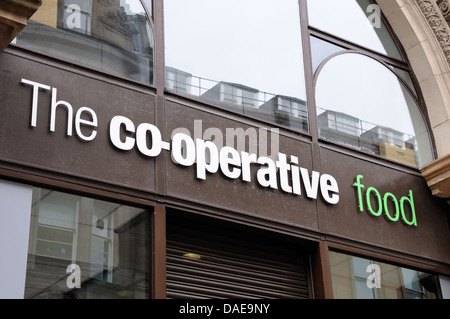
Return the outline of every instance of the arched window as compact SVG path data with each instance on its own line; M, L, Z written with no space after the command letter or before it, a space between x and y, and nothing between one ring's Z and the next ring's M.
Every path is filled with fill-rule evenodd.
M403 80L396 75L394 71L387 66L372 58L358 53L338 53L324 63L317 73L315 90L318 119L319 133L322 138L378 155L413 166L420 166L425 162L432 160L429 136L426 125L418 106L414 95Z
M269 123L316 136L321 140L340 144L418 168L433 160L433 150L422 101L413 79L408 61L401 47L385 21L379 6L372 0L288 0L281 5L269 0L224 1L192 0L164 0L166 80L166 90L253 117L259 118ZM306 66L312 62L312 75ZM318 132L310 131L317 127Z
M16 44L50 56L106 73L148 84L153 84L153 65L154 45L152 25L140 1L136 0L45 0L39 9L31 18L27 26L19 35L15 41Z
M319 138L340 144L418 168L433 160L433 152L427 124L420 107L420 98L415 90L413 78L401 49L385 24L379 7L368 0L347 0L343 1L323 0L308 0L308 10L312 63L314 75L314 92L319 134ZM344 20L339 18L340 12L346 12Z

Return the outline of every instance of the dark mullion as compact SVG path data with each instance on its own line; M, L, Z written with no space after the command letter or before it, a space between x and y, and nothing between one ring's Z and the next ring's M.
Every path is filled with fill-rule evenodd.
M156 204L153 215L151 227L152 230L150 236L152 242L150 249L151 254L152 276L152 298L157 299L166 299L167 296L166 291L166 215L165 206L161 204Z
M386 63L406 71L410 71L409 64L405 61L399 60L370 49L349 41L345 40L324 32L311 26L309 26L310 35L326 41L339 46L345 49L357 51L374 57L385 62Z
M312 64L312 59L310 45L310 38L308 28L308 22L307 5L306 0L299 0L301 37L302 45L303 59L305 82L307 104L309 129L309 134L311 135L313 143L318 141L318 127L316 110L315 99L314 84L313 82L314 76Z

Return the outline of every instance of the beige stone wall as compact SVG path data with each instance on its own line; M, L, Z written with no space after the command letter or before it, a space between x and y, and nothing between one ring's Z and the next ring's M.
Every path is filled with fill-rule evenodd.
M405 49L413 70L417 78L422 91L429 115L431 127L435 140L437 159L433 162L421 168L422 174L425 178L433 194L439 197L450 199L450 63L450 29L441 9L447 9L447 0L425 0L377 0L378 3Z
M450 29L434 0L379 0L378 3L405 49L412 66L414 72L418 79L427 106L431 124L435 139L438 158L450 154L450 143L448 138L450 133Z

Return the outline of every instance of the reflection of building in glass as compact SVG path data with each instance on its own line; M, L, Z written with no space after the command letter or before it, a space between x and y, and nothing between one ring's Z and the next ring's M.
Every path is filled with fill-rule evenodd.
M274 117L275 123L290 127L296 128L306 132L308 131L308 116L307 112L306 101L299 99L286 96L278 95L261 105L260 109L266 111Z
M237 83L226 82L224 81L219 82L194 76L190 73L171 67L166 67L166 81L165 86L167 90L181 94L187 94L192 97L195 97L205 102L226 108L239 113L244 114L273 123L292 128L305 132L309 130L307 107L306 101L294 97L282 95L276 95Z
M335 296L344 299L352 298L359 299L424 299L433 298L432 294L437 293L439 285L435 280L436 278L429 274L387 263L376 261L366 258L358 257L336 252L330 252L332 280L335 288ZM371 269L380 273L379 281L376 286L372 286L368 280L367 269ZM374 284L377 279L374 279L372 283Z
M192 80L192 74L177 69L172 67L166 67L166 82L165 86L170 91L182 94L191 94Z
M368 139L375 145L379 145L379 155L391 159L411 165L416 167L416 163L414 147L414 138L408 139L410 137L404 133L394 130L394 129L381 126L377 126L361 134L361 138Z
M261 92L253 88L239 84L226 82L220 82L204 93L200 98L205 100L211 103L220 105L239 112L270 122L293 128L298 129L304 132L308 132L308 119L306 105L306 101L291 97Z
M359 119L350 115L340 112L328 110L318 115L318 123L320 135L323 138L327 140L351 147L367 151L371 153L375 153L375 151L370 143L364 143L360 138L361 131Z
M375 126L375 127L361 134L361 136L372 141L376 144L379 144L383 142L387 142L402 148L405 148L405 134L391 128L380 126Z
M258 107L258 90L250 87L235 83L225 82L220 82L216 85L210 89L201 96L202 99L208 100L214 103L219 103L223 106L226 106L232 108L239 107L254 108Z
M328 110L319 115L319 126L324 128L328 128L339 132L353 136L358 136L360 133L359 123L359 119L357 118L341 112L331 111Z
M54 55L65 60L71 61L115 75L151 84L153 80L153 37L150 25L144 13L140 14L127 13L118 0L106 0L72 1L57 0L44 2L42 13L33 16L25 31L21 33L17 40L18 44Z
M27 270L28 282L25 292L26 298L98 298L103 297L116 298L125 297L119 294L127 291L127 297L144 295L147 272L145 258L146 254L145 219L142 209L42 189L34 188L34 206L31 220L29 254ZM80 287L75 288L67 286L67 279L70 274L67 270L68 265L78 265L80 272Z
M400 162L414 166L416 166L415 151L415 138L391 128L384 127L379 125L375 126L371 125L372 128L368 130L363 129L366 123L355 117L341 112L326 110L318 116L318 123L321 137L327 140L348 146Z

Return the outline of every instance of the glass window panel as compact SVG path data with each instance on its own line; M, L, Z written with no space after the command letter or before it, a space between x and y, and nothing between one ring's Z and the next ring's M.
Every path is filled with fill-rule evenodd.
M365 280L357 278L355 280L355 287L357 299L376 299L375 294L375 290L368 287L367 284L366 280Z
M333 290L334 298L339 299L427 299L437 299L440 295L440 290L438 280L436 276L397 266L364 258L347 255L347 254L329 251ZM377 280L373 280L377 275Z
M148 218L148 212L142 209L38 188L34 188L28 253L27 271L25 287L25 298L96 298L148 298L151 276L148 269L149 265ZM71 272L74 266L79 267L79 272Z
M409 165L419 167L433 160L431 144L428 129L420 110L413 97L393 72L378 61L361 54L345 53L334 57L328 61L320 71L317 78L315 91L318 114L319 133L322 138Z
M140 0L44 0L42 5L29 21L25 29L20 33L15 42L18 45L58 58L111 74L149 84L153 84L153 53L154 49L153 32Z
M374 5L370 0L343 0L339 1L331 0L308 0L308 10L309 22L311 26L367 48L392 57L403 60L403 58L390 32L382 20L378 6Z
M366 278L367 276L367 267L371 264L370 260L368 260L363 258L355 257L354 257L352 258L353 262L354 272L355 276L362 278Z
M153 1L151 0L144 0L144 3L150 16L153 16Z
M310 38L312 58L313 71L315 72L321 63L328 57L335 53L343 51L345 49L339 46L323 40L313 36Z
M282 6L273 1L265 0L224 0L220 1L198 0L187 1L179 0L165 0L165 47L166 69L166 90L186 95L238 112L303 131L307 131L306 93L305 86L298 1L294 0L285 1ZM280 97L297 101L287 110L280 102Z
M402 78L413 92L416 96L417 95L417 91L416 91L414 83L410 73L409 72L402 69L396 67L392 67L392 68L397 74L399 76Z
M404 277L404 283L405 287L412 290L416 290L421 291L420 276L419 278L420 274L418 271L407 269L402 269L403 279Z

